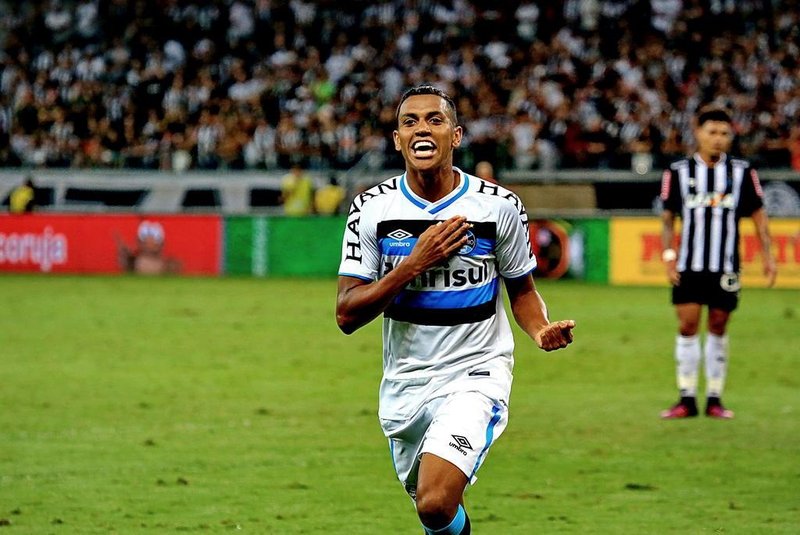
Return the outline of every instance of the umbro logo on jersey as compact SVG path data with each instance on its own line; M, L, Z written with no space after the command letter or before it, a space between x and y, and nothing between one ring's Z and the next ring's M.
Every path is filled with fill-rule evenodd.
M401 241L405 239L409 238L413 236L412 234L402 229L398 229L386 235L395 240Z
M466 437L458 435L451 435L455 442L450 441L449 446L454 448L465 456L469 454L464 450L466 449L472 450L473 449L470 443Z

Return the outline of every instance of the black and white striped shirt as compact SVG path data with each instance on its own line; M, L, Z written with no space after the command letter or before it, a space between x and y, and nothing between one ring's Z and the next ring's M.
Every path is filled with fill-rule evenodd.
M745 160L730 158L723 154L719 161L710 168L698 155L672 163L663 173L661 195L665 209L681 217L682 225L677 265L678 271L738 273L739 269L739 219L750 215L763 206L763 194L756 171Z

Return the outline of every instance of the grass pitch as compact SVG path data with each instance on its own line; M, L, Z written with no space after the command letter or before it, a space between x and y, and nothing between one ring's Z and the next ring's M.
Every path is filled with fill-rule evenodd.
M421 532L411 504L396 481L376 416L381 349L379 320L348 338L338 332L333 318L334 280L171 279L2 276L0 288L0 533L50 534L217 532L239 531L262 534L360 534ZM565 351L545 355L517 332L517 362L509 428L491 452L466 500L476 534L585 533L796 533L800 522L800 291L746 289L730 328L731 362L726 403L738 413L734 421L659 421L658 412L676 399L672 353L675 324L666 289L612 288L569 282L539 282L553 317L577 319L576 343Z

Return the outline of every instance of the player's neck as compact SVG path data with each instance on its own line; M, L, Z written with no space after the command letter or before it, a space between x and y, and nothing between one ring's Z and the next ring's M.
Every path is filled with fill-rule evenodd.
M453 167L446 167L426 172L407 169L406 176L407 181L412 190L419 196L431 202L435 202L443 198L453 191L460 184L460 175Z
M712 167L719 163L725 157L725 153L719 153L715 154L709 153L704 153L698 152L697 155L707 166Z

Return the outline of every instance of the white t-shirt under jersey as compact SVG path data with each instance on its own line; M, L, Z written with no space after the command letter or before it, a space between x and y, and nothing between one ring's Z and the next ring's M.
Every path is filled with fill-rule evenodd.
M458 215L464 216L473 225L468 234L468 243L444 265L429 270L407 286L384 313L383 332L384 347L380 415L382 420L401 421L411 416L428 398L445 394L469 384L471 377L482 377L481 385L487 385L486 374L498 377L495 386L487 395L507 401L510 390L514 343L510 326L502 303L500 278L516 278L527 275L537 266L530 246L527 214L519 198L509 190L467 174L456 168L461 178L456 188L444 198L432 203L416 195L409 186L404 175L393 177L356 196L351 205L345 231L339 275L374 281L384 276L410 254L420 234L431 225Z

